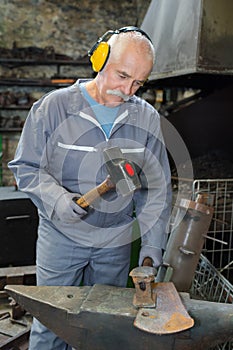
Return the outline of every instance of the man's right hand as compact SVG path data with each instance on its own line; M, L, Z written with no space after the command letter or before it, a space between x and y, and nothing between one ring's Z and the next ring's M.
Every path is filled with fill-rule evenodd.
M68 223L74 223L80 220L80 218L86 214L87 214L87 211L74 202L73 198L75 197L79 197L81 195L74 193L67 193L69 192L62 194L58 199L55 205L54 212L55 215L58 220Z

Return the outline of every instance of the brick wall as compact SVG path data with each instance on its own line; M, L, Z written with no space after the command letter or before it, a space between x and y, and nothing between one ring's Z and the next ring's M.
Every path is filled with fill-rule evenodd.
M17 48L40 49L52 48L57 55L64 55L74 60L86 57L88 51L100 36L110 29L117 29L129 25L140 26L151 1L149 0L133 0L129 1L115 0L81 0L72 0L0 0L0 59L5 48L12 52L13 46ZM93 74L90 66L60 66L58 71L58 66L34 65L18 65L0 64L0 79L48 79L59 76L68 78L89 77ZM17 145L19 133L0 133L0 147L3 153L0 159L0 185L10 185L14 184L13 176L7 167L7 162L14 157L14 153ZM0 85L0 101L2 94L8 93L17 96L26 96L30 93L30 98L36 99L54 87L47 87L19 86L17 84ZM0 108L0 122L5 123L8 117L10 122L17 115L23 120L27 117L28 110L12 110Z

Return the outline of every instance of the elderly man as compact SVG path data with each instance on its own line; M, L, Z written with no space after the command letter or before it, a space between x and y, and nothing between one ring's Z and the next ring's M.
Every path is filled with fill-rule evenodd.
M37 250L37 285L67 285L72 286L100 284L107 284L126 287L129 270L132 236L132 226L136 216L140 228L141 242L139 265L144 264L149 260L156 268L162 262L162 251L165 247L167 236L167 224L169 219L171 202L170 171L165 147L160 127L160 119L156 110L150 104L134 95L150 75L154 61L154 48L147 34L137 27L125 27L118 30L108 32L98 40L89 53L93 69L97 74L93 80L79 80L71 86L48 93L33 105L25 123L14 160L9 163L9 167L14 173L19 189L27 193L38 209L39 219ZM98 199L87 211L76 204L73 198L85 193L103 181L107 175L103 154L103 149L118 146L126 158L134 162L142 187L124 198L114 189ZM30 339L30 350L40 350L71 349L71 347L34 319Z

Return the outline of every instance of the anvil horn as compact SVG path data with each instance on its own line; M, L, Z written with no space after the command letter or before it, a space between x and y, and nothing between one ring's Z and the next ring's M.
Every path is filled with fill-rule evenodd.
M89 350L93 349L104 350L110 349L115 350L123 349L132 350L147 350L151 349L162 350L175 350L206 349L233 339L233 305L190 299L188 293L180 293L181 298L187 310L194 320L194 325L191 329L169 335L157 335L142 331L134 327L133 323L138 310L132 304L135 289L131 288L124 288L102 285L95 285L91 287L69 287L8 285L4 288L10 296L27 311L69 344L75 348Z

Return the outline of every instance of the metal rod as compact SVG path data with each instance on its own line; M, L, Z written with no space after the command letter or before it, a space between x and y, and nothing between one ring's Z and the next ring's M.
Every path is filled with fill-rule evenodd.
M225 245L228 245L228 243L224 241L211 237L204 234L202 236L208 239L221 243Z

